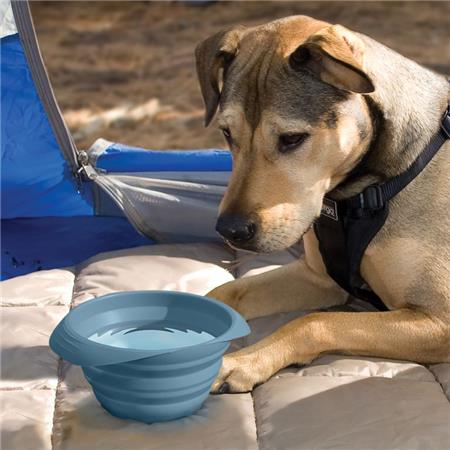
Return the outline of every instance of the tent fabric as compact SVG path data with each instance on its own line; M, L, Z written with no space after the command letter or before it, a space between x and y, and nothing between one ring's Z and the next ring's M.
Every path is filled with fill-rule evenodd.
M41 101L37 93L35 85L19 36L15 34L1 39L1 145L2 165L1 170L2 218L87 215L93 214L92 199L87 188L82 193L77 190L77 184L72 175L72 171L61 152Z
M51 86L46 68L43 63L42 57L37 40L29 6L27 0L13 0L11 4L14 16L21 41L37 92L46 112L61 151L70 165L74 174L80 166L78 159L78 153L73 139L62 116Z
M89 152L96 168L109 173L150 172L230 172L232 167L232 162L230 152L225 150L210 149L188 150L176 151L178 150L162 150L164 151L151 150L110 142L101 139L94 144Z
M23 219L11 219L2 221L1 234L1 242L2 246L1 263L2 271L0 279L7 279L28 273L37 271L69 266L76 264L100 252L108 251L112 248L118 249L153 243L152 241L138 233L125 218L121 217L75 216L77 217L42 217Z
M157 242L189 242L209 240L219 241L219 237L215 231L218 206L225 190L225 186L217 186L201 183L168 180L126 175L118 176L106 175L99 175L96 182L109 192L131 223L144 235Z
M227 186L232 164L230 152L221 150L171 151L158 151L132 147L99 139L89 150L89 160L97 174L93 181L104 195L96 196L96 211L111 211L111 203L104 209L105 195L117 205L116 210L125 215L128 219L141 233L158 242L186 242L218 240L215 228L218 206Z
M2 207L2 280L36 270L48 269L74 264L96 252L134 246L146 242L218 241L214 228L218 205L227 185L232 165L230 152L224 150L158 151L132 147L99 139L90 149L88 159L78 152L61 114L53 94L37 43L27 1L15 1L3 10L5 29L11 30L11 10L18 32L1 39L2 72L1 83L2 108L1 139L2 164L1 173ZM128 220L134 228L127 225L124 219Z

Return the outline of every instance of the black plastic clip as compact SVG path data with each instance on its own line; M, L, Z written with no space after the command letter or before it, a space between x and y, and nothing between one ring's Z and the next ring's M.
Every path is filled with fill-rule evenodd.
M360 205L361 209L368 210L378 210L383 208L384 204L382 192L380 185L376 184L367 187L364 191L359 194Z

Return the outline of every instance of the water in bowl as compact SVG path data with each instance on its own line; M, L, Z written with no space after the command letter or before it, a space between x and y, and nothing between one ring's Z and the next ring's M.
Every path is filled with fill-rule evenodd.
M178 348L194 345L206 342L215 338L212 334L202 330L192 330L181 324L174 322L153 322L141 324L124 324L114 327L108 327L97 331L88 338L92 341L106 345L117 347L144 350L156 350Z

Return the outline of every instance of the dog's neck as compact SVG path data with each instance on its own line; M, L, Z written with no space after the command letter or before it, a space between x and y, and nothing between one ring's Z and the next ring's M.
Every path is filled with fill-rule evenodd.
M445 77L437 74L402 56L379 43L363 35L359 35L365 44L365 57L367 74L375 81L376 91L368 96L367 100L375 119L374 139L365 156L354 174L338 188L338 197L346 197L359 192L371 183L392 177L406 170L424 149L432 137L439 129L441 119L449 98L449 84Z

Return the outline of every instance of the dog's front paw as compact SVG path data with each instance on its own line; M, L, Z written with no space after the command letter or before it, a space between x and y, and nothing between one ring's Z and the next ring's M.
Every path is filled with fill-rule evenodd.
M238 354L241 352L237 352L224 356L222 367L218 376L212 386L211 393L216 394L249 392L256 386L266 381L273 373L269 367L260 364L254 354Z

